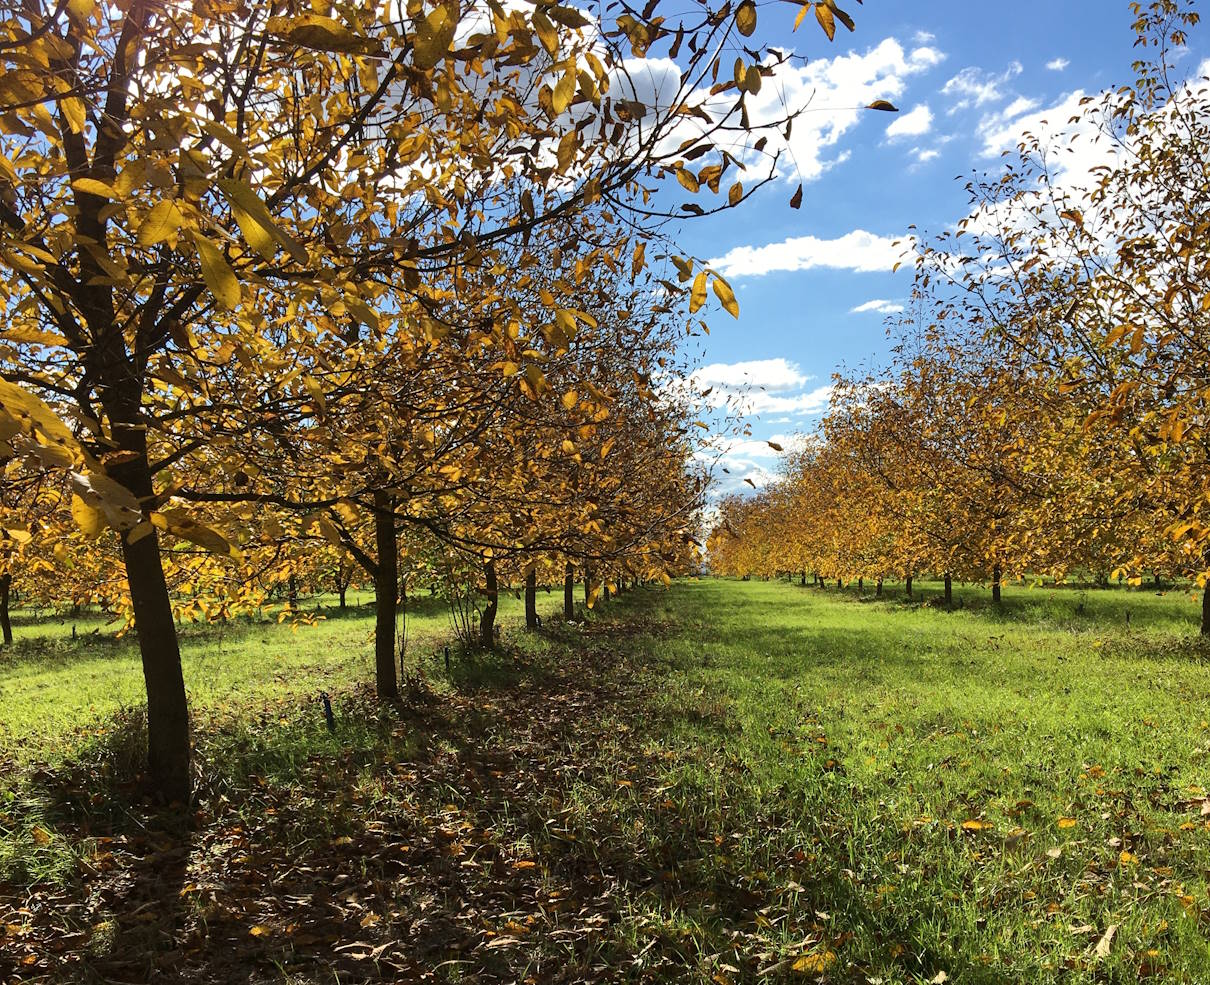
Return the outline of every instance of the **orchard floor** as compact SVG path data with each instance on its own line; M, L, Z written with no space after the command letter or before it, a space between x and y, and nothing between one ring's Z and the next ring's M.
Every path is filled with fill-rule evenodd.
M183 645L197 740L198 804L185 822L160 815L140 796L136 650L51 620L18 624L19 645L0 657L0 981L231 982L640 982L1047 983L1210 982L1210 650L1195 639L1199 607L1187 594L1011 587L995 610L981 588L959 589L957 611L905 599L889 584L884 598L778 583L706 580L632 592L571 628L555 618L557 595L542 602L546 631L523 634L510 600L501 652L446 664L438 655L450 623L432 603L410 620L411 655L421 674L402 709L377 709L369 693L371 614L363 608L296 630L268 623L186 628ZM321 688L332 695L338 723L330 735L314 698Z

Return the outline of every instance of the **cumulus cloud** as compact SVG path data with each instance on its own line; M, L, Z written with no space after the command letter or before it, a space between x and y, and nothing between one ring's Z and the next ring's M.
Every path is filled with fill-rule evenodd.
M939 157L941 152L937 149L933 148L924 148L914 147L911 152L917 164L925 164Z
M1058 57L1046 63L1046 69L1051 71L1060 72L1064 71L1071 63L1068 59L1062 57Z
M979 107L1005 98L1005 86L1014 78L1023 72L1023 64L1014 60L1004 72L999 74L989 74L975 67L967 67L946 82L941 93L957 100L948 112L952 113L972 106Z
M870 312L882 314L896 314L904 311L904 305L889 300L879 299L873 299L857 306L851 309L851 313L866 313Z
M801 373L798 365L780 357L771 359L711 364L700 368L693 375L694 383L702 388L713 387L732 389L751 387L762 387L773 390L782 390L800 388L812 378Z
M750 146L748 135L738 134L728 152L749 165L766 166L778 154L778 172L788 180L808 182L846 160L847 152L838 147L844 136L869 114L863 107L877 100L898 101L906 91L909 78L928 72L943 61L946 55L925 43L909 49L895 38L887 38L871 49L805 62L796 61L775 66L772 76L764 79L759 94L746 96L747 115L753 128L779 121L790 110L805 108L809 110L796 118L789 139L780 133L765 133L767 144L760 153ZM637 67L634 78L621 78L611 88L611 94L623 94L652 106L663 105L673 94L680 73L673 64ZM686 139L707 129L705 122L688 116L666 138L661 149L673 151ZM720 119L735 106L733 92L705 101L712 118ZM717 142L723 134L715 132L712 138Z
M856 230L837 238L827 239L810 236L795 237L763 246L742 246L733 248L721 257L711 260L710 265L727 277L755 276L775 271L793 271L821 268L867 272L889 272L911 249L909 240L877 235L863 230Z
M886 136L891 139L913 136L920 136L930 131L933 119L932 111L927 104L921 104L892 122L886 129Z

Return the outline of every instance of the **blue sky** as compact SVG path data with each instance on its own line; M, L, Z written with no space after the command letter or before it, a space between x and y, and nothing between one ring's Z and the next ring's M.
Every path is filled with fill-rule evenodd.
M836 369L876 361L888 350L885 315L910 292L910 268L891 274L895 254L890 244L914 224L927 234L951 227L967 212L963 176L998 168L999 153L1040 122L1066 120L1080 95L1132 80L1134 51L1129 6L1124 0L1019 0L1011 5L952 0L872 1L843 4L858 22L855 34L840 29L831 45L808 17L797 33L773 30L772 18L785 18L781 6L762 5L760 33L810 59L784 80L788 93L815 92L812 113L796 122L792 141L796 163L786 162L786 173L737 211L685 224L679 238L685 251L710 260L729 277L741 305L739 321L712 310L710 336L703 341L701 382L724 392L751 381L751 441L730 441L718 491L742 490L745 476L761 485L776 467L775 455L763 442L812 428L827 397L825 388ZM1181 66L1193 74L1210 50L1201 30L1194 32ZM842 107L887 97L900 108L899 114L845 112ZM800 179L804 186L802 207L791 211L787 201Z

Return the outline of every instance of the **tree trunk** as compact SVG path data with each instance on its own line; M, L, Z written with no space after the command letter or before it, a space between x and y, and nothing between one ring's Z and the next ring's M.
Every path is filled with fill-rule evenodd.
M485 595L487 602L480 618L480 643L483 648L490 649L494 646L494 630L498 607L498 585L494 559L487 559L485 571Z
M881 577L877 580L876 587L876 597L881 598L883 593L883 580Z
M998 563L993 566L992 595L992 600L994 604L1000 604L1001 600L1001 584L1002 572L1001 567Z
M807 574L805 570L801 571L800 583L800 587L806 587L807 583Z
M564 586L564 612L565 620L569 622L573 621L575 616L574 603L574 587L575 583L574 568L570 561L566 563Z
M291 609L297 609L298 601L297 579L295 574L290 574L288 584L288 601Z
M836 586L839 590L843 588L843 584L842 579L838 578L837 578L836 582Z
M396 618L399 589L398 580L398 546L392 497L386 491L374 491L374 520L377 560L374 578L376 599L375 650L376 693L380 701L396 702L400 699L395 662L395 640Z
M339 609L344 610L347 606L347 590L348 584L345 578L343 566L337 568L336 575L336 582L339 598Z
M8 571L0 576L0 629L3 635L3 644L8 645L13 644L13 636L10 619L9 604L12 575Z
M592 580L593 576L591 567L586 566L585 570L584 593L586 606L591 602Z
M122 535L121 546L139 645L147 698L148 764L149 778L155 792L166 801L188 804L191 793L191 749L189 713L171 600L163 569L157 531L153 529L131 543ZM122 388L115 385L106 408L117 450L134 453L132 458L111 467L109 475L144 503L153 495L152 477L148 464L145 427L140 413L141 393L122 392Z
M864 583L864 578L859 576L858 583L858 588L859 592L863 591Z
M952 605L952 580L950 572L946 572L944 576L944 600L947 607Z
M1210 636L1210 579L1208 579L1203 590L1202 613L1200 632L1202 636Z
M538 629L538 620L536 608L536 571L532 570L525 576L525 588L524 597L526 628L530 630Z
M909 599L913 597L913 578L911 574L906 575L905 590L906 595Z

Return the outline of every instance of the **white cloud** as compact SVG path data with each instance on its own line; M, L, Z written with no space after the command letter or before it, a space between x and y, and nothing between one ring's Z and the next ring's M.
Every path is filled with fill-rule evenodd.
M914 35L914 41L918 44L928 44L935 40L936 36L932 33L924 30L917 30Z
M760 133L769 140L761 153L752 149L757 135L736 134L736 145L727 148L735 157L758 170L779 155L777 167L782 176L793 181L811 181L845 160L848 152L837 149L844 136L872 113L862 108L879 99L897 102L906 91L908 78L928 72L946 58L943 52L924 44L908 50L895 38L887 38L869 50L809 61L782 64L774 68L773 75L764 79L759 95L746 97L747 116L753 128L781 120L789 109L807 110L795 119L789 139L778 133ZM635 96L651 106L651 92L672 92L675 65L658 71L659 78L639 78L636 87L645 90ZM668 136L661 148L673 151L685 138L709 128L704 122L687 116ZM717 121L734 108L733 92L707 100L707 109ZM622 90L630 98L628 82L622 81L610 91ZM717 142L722 134L714 132L712 138Z
M981 106L1005 98L1004 86L1023 71L1023 65L1018 61L1013 61L1005 72L995 75L986 73L975 67L967 67L945 83L941 91L943 95L954 97L958 100L951 109L950 113L973 106Z
M1071 63L1068 59L1062 57L1058 57L1046 63L1046 69L1051 71L1060 72L1064 71Z
M774 390L797 389L812 378L801 373L797 365L779 357L772 359L710 364L699 369L692 374L693 383L701 388L716 387L733 390L750 387L761 387Z
M920 136L930 131L933 119L932 111L927 104L921 104L909 112L899 117L886 128L886 136L891 139L912 136Z
M892 301L881 299L875 299L859 305L851 309L851 313L865 313L872 312L882 314L896 314L904 311L904 305Z
M916 147L910 151L916 160L917 164L923 164L933 160L939 157L941 152L938 149L930 148L925 149Z
M745 246L735 247L721 257L711 260L710 265L727 277L755 276L775 271L792 271L822 268L867 272L889 272L910 250L912 244L908 240L876 235L864 230L856 230L837 238L823 239L812 236L795 237L761 247Z
M985 118L979 125L978 131L984 142L982 152L985 157L996 157L1004 151L1016 148L1026 134L1038 137L1045 146L1056 146L1067 141L1078 129L1086 129L1090 139L1092 128L1087 124L1071 124L1068 120L1082 115L1085 92L1077 90L1062 98L1056 105L1038 110L1036 101L1019 98L1001 112ZM1075 149L1083 142L1087 149L1090 140L1076 142ZM1065 170L1074 163L1064 160ZM1099 159L1104 155L1099 150L1095 155Z

